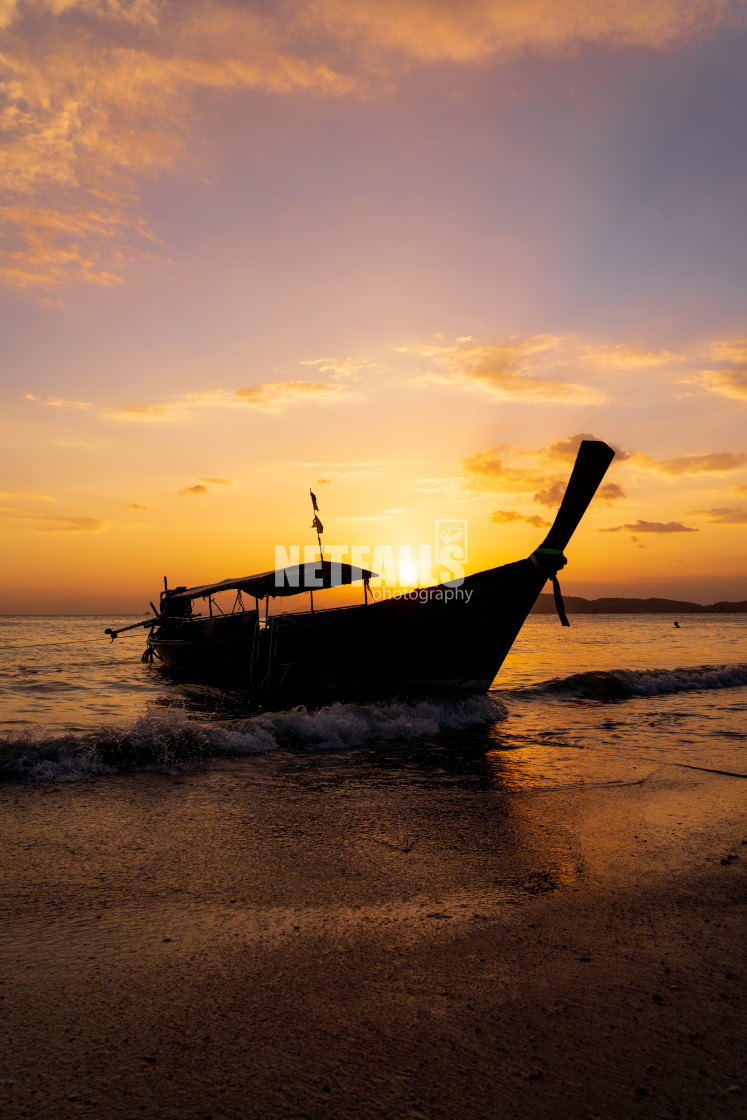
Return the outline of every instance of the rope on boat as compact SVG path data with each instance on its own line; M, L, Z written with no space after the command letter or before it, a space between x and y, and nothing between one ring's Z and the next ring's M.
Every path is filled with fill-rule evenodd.
M557 571L564 567L567 561L561 550L549 548L538 548L530 557L531 562L552 582L555 607L562 626L566 627L570 626L565 609L562 594L557 576ZM550 563L556 567L554 572L548 571L538 558L538 554L552 557Z

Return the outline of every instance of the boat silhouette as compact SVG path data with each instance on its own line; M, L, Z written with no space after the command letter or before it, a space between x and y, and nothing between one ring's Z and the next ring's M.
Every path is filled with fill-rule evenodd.
M567 564L563 553L614 457L614 451L602 441L582 440L566 491L548 534L529 557L445 583L374 602L368 588L376 573L351 565L324 560L189 588L163 589L156 617L108 632L112 637L138 626L150 628L143 660L155 660L174 673L244 687L263 705L319 704L341 699L388 697L407 694L486 693L548 579L553 583L559 616L567 626L556 573ZM322 608L314 604L314 592L362 582L364 600L360 605ZM270 613L270 601L311 592L310 611ZM225 591L235 592L234 608L226 614L218 608L214 596ZM196 602L206 602L206 612L195 613Z

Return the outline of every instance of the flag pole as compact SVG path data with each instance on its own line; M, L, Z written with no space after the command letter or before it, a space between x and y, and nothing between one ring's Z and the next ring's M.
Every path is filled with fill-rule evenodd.
M315 494L310 490L310 496L314 513L314 518L311 527L316 530L320 555L320 559L323 563L323 549L321 539L321 534L323 531L323 525L318 516L318 506Z

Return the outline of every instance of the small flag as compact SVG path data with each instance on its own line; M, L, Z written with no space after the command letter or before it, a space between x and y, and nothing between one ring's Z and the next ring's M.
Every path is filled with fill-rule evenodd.
M316 530L319 535L323 532L323 525L320 520L318 516L315 515L313 522L311 527Z
M316 497L314 493L310 489L310 494L313 506L313 510L318 513L318 506Z

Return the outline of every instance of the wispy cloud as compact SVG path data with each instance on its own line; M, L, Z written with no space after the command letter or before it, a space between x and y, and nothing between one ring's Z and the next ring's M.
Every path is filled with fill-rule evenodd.
M112 405L97 405L90 402L70 400L54 397L41 398L29 393L25 394L26 399L45 406L97 412L105 419L138 422L177 422L199 418L208 409L235 409L247 407L269 412L278 412L287 407L298 403L332 404L353 402L361 399L359 394L353 392L344 385L333 382L277 381L230 390L208 390L189 394L179 399L169 401ZM213 480L216 485L231 485L230 480Z
M558 507L565 493L566 487L566 481L556 480L547 487L536 492L533 496L535 501L541 505L550 508L554 508Z
M465 475L463 482L468 488L483 491L499 491L505 493L530 493L538 488L547 488L560 483L531 467L518 467L510 465L506 460L505 449L501 446L493 448L487 448L468 456L460 462Z
M552 442L548 445L537 450L534 454L552 463L563 462L574 463L582 441L598 441L600 437L590 433L577 433L557 441ZM619 463L631 457L629 453L608 439L604 440L615 452L615 462Z
M370 373L379 368L377 364L371 361L347 357L343 359L328 358L304 359L299 364L305 366L314 367L323 373L330 373L337 377L352 378L364 373Z
M637 533L646 533L667 534L681 532L694 532L698 531L696 528L688 527L679 522L671 521L666 523L642 520L639 520L633 523L626 523L621 525L600 529L599 532L616 532L628 530Z
M230 487L237 484L232 480L218 477L204 477L199 479L197 483L183 488L177 492L177 496L182 497L187 497L201 495L209 493L211 486Z
M615 452L615 464L626 463L637 469L642 468L656 474L673 477L702 474L727 474L747 466L747 452L703 452L666 459L658 459L640 452L628 451L607 440ZM582 440L591 440L600 438L589 433L578 433L532 452L536 457L549 463L574 461ZM609 499L614 500L615 495L608 490ZM614 484L604 484L608 487Z
M609 505L626 497L625 491L619 484L612 482L603 482L598 489L596 493L595 498Z
M301 381L286 381L284 382L269 382L256 386L236 390L234 395L243 404L266 411L278 411L285 406L303 401L323 404L348 402L360 399L358 395L350 392L342 385L332 382L325 383Z
M732 338L730 339L719 339L711 341L705 348L705 355L713 360L738 364L747 364L747 338Z
M667 350L657 350L621 343L586 342L579 339L573 348L572 361L604 372L623 371L627 372L644 371L678 364L685 360L681 354Z
M560 503L565 493L567 481L556 481L550 487L539 491L533 495L534 499L538 504L551 508L556 508ZM595 502L603 502L609 506L615 502L626 497L625 491L619 484L612 482L603 482L599 487L595 495Z
M649 372L685 362L681 356L669 350L654 350L623 343L610 343L573 334L561 335L540 334L526 337L512 336L480 343L470 336L456 339L452 344L431 343L397 348L400 353L418 359L427 366L420 374L420 381L481 391L502 399L517 399L533 402L601 404L608 398L595 384L578 384L573 378L580 373L592 381L617 373Z
M597 390L562 380L555 380L539 374L549 365L547 355L560 341L558 337L550 335L539 335L521 339L513 337L481 344L470 338L459 339L452 345L428 344L398 348L399 352L417 358L427 366L419 375L421 382L446 385L483 392L497 398L560 403L599 403L605 398Z
M37 501L49 501L53 500L50 496L45 494L27 491L0 491L0 499L18 499L18 498Z
M444 61L468 62L507 57L532 49L559 51L587 43L666 49L680 40L708 31L731 10L728 0L629 0L624 4L589 4L581 0L567 0L562 5L550 0L513 3L502 0L465 0L457 6L437 0L417 0L404 4L399 0L310 0L307 20L315 26L323 21L339 38L345 38L359 50L373 52L397 52L401 57L422 63Z
M479 491L521 495L531 493L535 502L547 508L556 508L562 499L567 482L567 466L573 462L582 439L595 439L590 433L577 433L543 447L527 450L508 445L500 445L482 450L462 460L466 487ZM635 473L643 472L672 480L687 476L710 475L725 477L747 466L747 453L726 451L697 453L666 459L659 459L612 445L616 451L615 462ZM611 504L626 497L623 487L618 482L606 481L599 487L594 501ZM731 489L740 495L747 492L739 489L740 484L735 484ZM562 478L556 474L561 464L565 468Z
M532 449L524 449L506 444L484 449L463 459L461 465L465 475L465 486L474 490L512 494L531 494L535 502L548 508L558 507L565 491L568 467L575 459L582 440L595 440L595 436L589 433L577 433L543 447ZM625 492L619 484L605 481L598 490L596 499L610 504L625 497ZM623 460L629 458L628 453L617 448L617 458ZM560 467L563 471L563 477L555 476Z
M499 524L508 524L521 521L527 523L536 528L547 527L551 524L539 515L523 515L517 511L509 510L496 510L488 515L490 521Z
M747 510L743 507L715 507L715 508L696 510L694 512L708 517L710 521L720 524L747 524Z
M705 384L711 389L721 395L731 399L747 400L747 365L730 369L704 371L702 377Z
M107 528L112 522L89 517L71 516L47 516L25 513L21 511L10 510L3 512L3 520L18 523L30 523L35 526L38 532L98 532Z
M747 452L708 452L688 455L675 458L659 460L637 453L631 456L635 465L642 465L655 473L666 476L675 477L686 475L711 474L724 475L747 466Z
M206 92L225 99L250 90L269 95L348 96L388 88L401 70L445 60L464 64L506 59L528 51L572 51L586 43L660 50L708 32L729 16L732 0L629 0L625 3L591 4L586 0L465 0L457 6L440 0L295 0L274 4L238 4L223 0L181 0L178 5L149 0L0 0L0 26L5 28L0 73L0 124L6 141L0 183L4 198L1 216L8 234L0 252L0 278L15 287L48 289L74 281L109 286L118 284L132 258L164 256L156 236L143 222L140 200L145 182L166 171L195 174L203 159L199 153Z
M128 504L123 507L126 509L136 511L147 511L148 507L133 502Z
M747 338L734 338L736 339L717 340L709 344L706 350L706 357L725 364L720 368L701 371L700 380L707 388L730 399L747 400Z
M233 391L215 390L193 393L178 401L116 406L106 410L106 415L112 419L135 421L178 421L195 418L208 409L227 409L247 407L267 412L278 412L289 406L304 402L320 404L346 403L360 398L343 386L333 382L277 381L239 388Z
M96 410L97 406L89 402L73 400L50 396L43 398L28 392L23 395L27 400L50 407L68 409L91 410Z
M139 214L140 183L160 172L195 163L187 153L195 130L194 98L206 89L227 95L242 90L257 90L281 95L300 90L323 95L347 94L355 84L325 63L300 57L289 45L281 14L200 0L185 0L176 8L149 0L38 0L15 6L5 1L1 16L7 28L0 68L0 123L6 140L0 182L6 200L1 215L8 234L0 253L0 276L11 286L49 288L70 280L115 285L132 255L151 255L155 240Z

